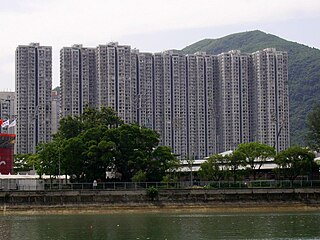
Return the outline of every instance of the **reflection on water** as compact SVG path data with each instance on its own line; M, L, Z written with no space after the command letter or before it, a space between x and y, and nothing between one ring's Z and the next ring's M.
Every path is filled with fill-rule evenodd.
M57 215L35 216L4 216L0 217L0 239L26 240L61 239L76 240L99 239L159 239L176 240L180 239L187 240L216 239L320 239L320 212L306 213L233 213L223 214L215 213L201 214L193 213L195 214L144 213L97 215Z

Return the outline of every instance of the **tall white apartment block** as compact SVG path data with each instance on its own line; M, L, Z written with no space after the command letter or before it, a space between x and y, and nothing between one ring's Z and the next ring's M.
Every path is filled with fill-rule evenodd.
M84 48L80 45L61 49L61 69L62 105L65 110L64 116L80 114L85 104L100 107L111 107L125 123L137 123L141 126L150 128L157 131L160 136L160 145L170 146L173 152L181 158L198 159L206 157L213 154L236 149L238 144L253 141L258 141L275 147L279 151L289 147L288 54L271 48L251 54L241 53L238 49L216 55L207 54L202 52L186 55L173 51L167 51L159 53L144 53L125 45L120 45L116 43L109 43L93 49Z
M61 97L61 105L62 117L69 116L77 116L83 113L84 108L87 106L95 107L96 103L96 71L95 52L95 48L83 48L82 45L74 45L71 47L65 47L61 49L60 54L60 75Z
M187 56L170 51L165 52L154 54L154 100L155 130L160 133L162 145L170 146L175 154L178 154L182 158L199 158L215 152L215 140L214 97L213 80L215 65L214 57L201 53Z
M17 47L16 52L16 96L17 118L17 153L34 153L38 143L51 141L51 101L52 79L52 48L47 46L41 46L37 43L32 43L29 45L21 45Z
M135 49L131 49L131 68L130 66L131 73L131 80L130 84L131 88L130 97L131 119L130 123L138 123L140 118L141 101L141 100L140 96L137 91L139 82L138 79L139 75L138 74L138 64L139 66L138 60L139 50Z
M51 120L51 126L52 134L56 134L58 132L59 126L59 121L61 116L60 99L60 94L56 91L53 90L51 94L52 107Z
M123 119L127 123L132 122L132 104L133 106L132 100L133 92L132 94L131 75L131 47L124 45L118 45L118 43L111 43L104 45L99 45L96 50L97 72L97 89L98 100L97 102L99 107L105 106L106 107L110 107L117 112L119 117Z
M159 132L162 138L161 144L166 145L171 147L173 152L180 156L187 157L188 155L188 143L187 136L188 132L187 125L187 103L186 105L187 97L187 85L186 58L184 55L175 53L172 51L167 51L162 53L158 53L154 55L155 63L155 84L155 119L156 125L155 129Z
M163 85L163 120L162 118L163 123L163 127L162 131L164 132L163 137L164 137L163 142L164 145L168 146L173 147L173 122L172 115L174 111L172 104L173 104L173 100L172 91L173 88L172 81L171 56L171 55L165 52L164 54L163 52L163 81L162 79Z
M5 121L9 119L10 122L14 120L16 118L15 99L15 93L13 92L0 92L0 120L1 118L4 122ZM11 130L7 127L3 128L0 127L0 133L13 133L13 130Z
M213 154L218 152L217 145L217 93L216 88L217 84L216 79L218 79L219 74L218 67L218 57L211 55L205 55L205 85L204 89L205 93L204 92L205 97L204 102L205 100L205 128L206 126L205 134L205 156L209 156Z
M272 47L261 51L258 51L252 54L253 58L253 69L254 73L253 82L253 100L256 105L254 110L252 113L252 118L255 126L254 131L256 141L262 142L275 147L277 151L281 151L289 147L289 104L288 81L288 56L286 52L278 51Z
M138 79L136 90L137 97L138 101L137 110L137 123L142 126L152 129L154 128L154 120L153 116L154 112L153 110L154 108L153 89L154 91L153 80L153 55L150 53L138 53L138 63L137 67Z
M187 119L187 112L188 110L186 102L187 102L187 66L186 57L181 54L171 54L171 58L172 94L172 121L171 119L172 127L172 148L173 152L177 154L182 158L184 158L191 154L188 153L188 142L187 138L188 134Z
M158 132L160 135L160 145L164 145L165 139L164 125L165 125L163 120L164 118L164 83L163 85L164 79L164 58L162 53L155 53L153 56L154 62L153 66L154 72L154 90L153 94L154 98L154 130Z
M217 139L219 147L218 148L218 152L222 152L228 150L234 150L239 143L249 142L250 135L249 120L249 58L251 57L246 54L241 54L240 51L229 51L231 52L218 54L219 74L217 81L218 90L217 88L217 100L218 104L217 108L218 114L218 126Z
M205 119L205 114L204 110L205 106L204 97L204 77L205 73L204 68L204 56L199 53L194 55L188 55L187 58L187 116L188 128L189 152L188 157L196 158L197 160L200 156L204 156L204 151L205 143L204 139L205 125L204 127Z

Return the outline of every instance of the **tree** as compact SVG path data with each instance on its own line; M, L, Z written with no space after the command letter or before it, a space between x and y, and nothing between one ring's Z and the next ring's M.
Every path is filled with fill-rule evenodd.
M31 164L36 171L40 178L41 178L44 173L45 173L44 170L44 164L42 164L42 160L39 155L40 154L34 153L36 154L31 154L28 159L30 166Z
M235 182L237 181L237 177L244 171L239 169L241 168L239 167L246 166L246 158L244 154L243 153L236 150L231 154L226 157L227 162L228 170L233 178L234 183Z
M172 153L169 147L158 146L159 142L159 134L153 130L133 124L123 124L123 122L111 108L102 108L98 110L88 107L80 117L68 117L61 120L58 132L54 137L52 142L39 145L37 165L42 172L53 175L57 174L57 169L60 169L63 174L71 176L72 179L78 181L92 181L96 179L106 180L106 169L111 169L116 172L121 174L121 181L130 181L133 179L145 179L148 181L161 181L166 174L177 165L178 161ZM56 168L58 163L60 168Z
M146 172L145 172L141 170L137 171L139 172L136 172L134 176L133 176L131 180L134 182L145 182L147 181Z
M100 179L101 180L106 178L106 169L113 164L113 160L116 150L116 144L110 140L110 136L107 133L111 130L101 124L87 129L83 133L78 136L84 146L83 151L84 164L83 162L83 170L86 176L86 181L92 181L96 179Z
M61 149L61 154L62 158L61 167L66 175L68 175L72 177L75 176L76 180L79 181L84 181L85 179L85 167L86 165L84 153L86 149L82 138L80 137L76 137L65 140L63 145Z
M55 135L63 139L69 139L78 136L83 130L83 123L82 123L80 118L79 117L75 117L67 116L69 117L62 118L59 123L60 125L58 131L59 132Z
M86 107L82 115L74 117L69 116L65 118L61 119L59 129L57 134L62 138L67 139L78 136L82 133L90 129L98 128L104 127L104 129L114 128L120 126L123 122L111 108L107 108L103 107L99 110L90 107Z
M106 169L112 165L113 163L113 158L115 150L116 147L114 142L102 139L98 140L100 141L93 141L93 140L86 143L86 150L84 154L87 160L85 166L86 178L90 180L90 181L96 179L105 179L106 177Z
M108 132L111 128L115 128L121 125L123 122L112 109L103 107L99 110L93 108L87 107L82 115L75 117L70 117L63 118L60 122L60 126L58 132L53 140L55 142L61 142L56 146L60 146L59 149L61 164L61 169L64 173L75 177L77 181L91 181L95 179L105 179L106 168L111 165L112 153L115 144L108 139Z
M152 136L146 136L149 134L153 134L152 130L142 128L137 125L130 125L124 124L117 128L110 129L107 134L109 139L115 143L114 162L113 160L115 171L121 174L121 180L126 181L130 181L132 178L138 171L143 170L145 162L147 161L147 153L152 151L152 147L154 147L157 145L146 146L145 141ZM157 139L157 137L154 138Z
M147 162L145 171L146 173L147 181L159 181L163 180L164 176L168 175L169 174L179 167L179 161L173 153L172 155L171 149L170 147L164 146L157 146L152 152L151 157Z
M312 112L308 115L307 120L308 133L307 134L307 142L309 146L313 149L317 151L320 151L320 104L319 104L315 106Z
M191 157L187 155L185 158L185 160L187 164L190 171L190 180L192 186L193 184L193 165L195 161L195 157L194 155Z
M103 126L107 128L115 128L123 124L123 121L117 115L115 111L111 108L102 107L98 110L94 108L88 107L86 107L83 113L80 117L83 123L85 129L88 129Z
M304 148L302 148L298 146L293 146L277 154L274 161L278 166L279 171L287 178L293 182L296 178L300 175L310 174L315 167L317 167L314 161L315 155L315 154Z
M272 147L268 145L256 142L251 142L249 143L245 143L239 144L236 150L238 154L242 154L246 161L246 165L248 165L253 175L254 179L256 179L256 169L260 169L262 165L266 160L266 159L274 156L275 154L275 149Z
M60 170L59 153L57 152L58 146L57 148L57 143L56 141L52 141L47 143L42 143L37 146L38 161L36 166L38 167L36 168L37 172L39 172L52 176L58 176L60 172L58 171Z
M127 125L129 124L124 124L117 128L110 129L106 136L110 141L114 142L112 167L114 167L115 171L121 174L121 180L126 181L144 179L147 181L160 181L164 178L162 177L178 164L177 158L171 153L171 149L169 147L159 146L159 134L152 130L144 127L141 127L135 124Z
M226 173L227 168L227 164L229 156L227 155L223 156L220 154L215 154L211 156L205 162L201 164L199 172L199 175L209 180L219 181Z
M30 164L29 157L33 154L29 153L27 154L16 154L14 157L14 169L13 167L14 173L22 172L27 171L33 170L32 169L32 165Z

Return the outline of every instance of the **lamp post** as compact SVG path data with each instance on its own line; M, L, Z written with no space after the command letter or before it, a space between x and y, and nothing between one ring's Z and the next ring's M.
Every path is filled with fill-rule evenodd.
M61 178L60 180L61 176L61 143L59 138L58 147L58 173L59 177L58 175L59 191L61 188L61 183L60 185Z
M193 172L192 171L193 163L191 159L191 166L190 171L191 169L190 174L190 184L192 187L193 183Z
M59 178L58 176L59 185L59 189L61 189L60 183L61 169L60 154L60 145L59 148L59 154L58 159L59 157L58 162L58 170Z
M190 184L192 187L193 183L193 168L192 170L193 166L194 158L195 158L193 154L193 158L192 156L191 160L188 156L186 160L188 164L190 171Z

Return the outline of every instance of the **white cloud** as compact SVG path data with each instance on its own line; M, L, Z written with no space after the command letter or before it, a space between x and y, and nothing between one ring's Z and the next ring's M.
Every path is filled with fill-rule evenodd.
M225 0L221 1L213 0L120 0L116 1L106 0L33 0L26 1L12 0L0 0L0 14L1 50L0 61L1 66L0 79L1 83L0 89L13 88L14 83L14 67L12 63L5 63L9 58L14 64L14 51L17 45L32 42L39 42L43 45L52 45L54 50L54 70L55 86L58 82L59 49L64 46L69 46L75 43L92 44L92 46L110 41L116 41L128 35L154 33L163 31L210 27L217 27L235 24L255 23L258 25L262 23L277 23L277 21L290 21L290 19L303 18L310 16L320 17L320 0ZM154 51L162 50L161 42L154 41ZM172 48L175 48L175 40L172 38ZM8 68L13 74L8 74Z

